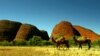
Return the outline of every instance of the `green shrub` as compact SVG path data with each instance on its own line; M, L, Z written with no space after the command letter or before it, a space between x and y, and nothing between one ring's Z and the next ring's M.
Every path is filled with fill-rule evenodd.
M26 42L28 43L26 44L31 45L41 45L42 40L41 37L37 36L34 36Z
M29 40L28 42L27 40L27 45L32 46L41 46L48 45L52 45L53 43L49 41L41 39L41 37L39 36L34 36L30 39Z
M98 46L100 47L100 40L99 40L92 42L93 47Z
M2 46L11 46L13 44L5 40L3 41L1 41L0 44Z
M41 37L39 36L34 36L27 41L10 41L12 42L4 41L0 42L0 45L3 46L42 46L53 45L53 43L49 41L41 39Z
M68 40L70 45L73 46L75 46L75 44L76 46L75 41L72 40L74 39L69 39L71 40Z
M41 45L47 45L45 46L49 45L53 45L53 43L49 41L45 40L42 40Z
M26 42L27 41L13 41L13 45L16 46L23 46L27 45Z

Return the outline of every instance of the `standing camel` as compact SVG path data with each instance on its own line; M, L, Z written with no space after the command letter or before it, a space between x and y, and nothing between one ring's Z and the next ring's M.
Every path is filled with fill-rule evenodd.
M85 40L77 40L75 36L73 38L75 42L75 44L79 44L79 48L83 49L82 48L82 44L87 44L88 45L88 49L92 48L91 47L91 40L86 38Z
M58 41L54 41L56 40L52 37L52 41L55 43L57 48L61 48L60 47L61 44L65 44L65 45L69 50L69 41L67 39L66 41L64 37Z

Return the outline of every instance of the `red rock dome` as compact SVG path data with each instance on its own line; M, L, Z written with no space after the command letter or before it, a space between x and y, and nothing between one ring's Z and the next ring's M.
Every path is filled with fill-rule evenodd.
M74 34L74 32L73 27L71 23L67 21L62 21L56 25L55 26L52 31L51 37L57 38L62 36L66 38L67 39L71 38Z

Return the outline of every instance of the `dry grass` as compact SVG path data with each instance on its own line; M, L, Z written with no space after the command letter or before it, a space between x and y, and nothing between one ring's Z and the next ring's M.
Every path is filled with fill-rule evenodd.
M88 48L83 48L82 50L77 48L73 47L68 50L69 49L64 50L66 49L61 49L59 50L55 48L50 46L48 47L16 47L4 46L6 47L2 46L0 48L0 56L100 56L100 49L98 48L93 48L89 50L86 49Z

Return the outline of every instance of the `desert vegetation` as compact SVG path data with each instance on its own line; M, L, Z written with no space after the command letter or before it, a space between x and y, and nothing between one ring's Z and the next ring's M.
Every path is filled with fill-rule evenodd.
M100 54L100 48L91 48L90 50L86 50L88 49L84 47L83 49L79 49L76 47L71 47L68 51L67 49L65 50L61 49L59 50L52 46L45 46L41 47L39 46L31 47L27 47L23 46L25 47L21 47L13 46L14 47L9 46L3 47L1 45L0 50L0 56L99 56Z
M48 41L40 39L42 38L38 36L33 36L33 38L28 41L20 41L10 42L6 41L0 42L0 46L1 44L0 49L0 56L99 56L100 55L99 51L100 53L100 41L99 40L94 42L92 42L92 48L89 50L88 51L86 44L85 46L84 44L82 49L77 48L79 47L75 45L74 44L73 40L69 40L70 44L69 42L70 46L69 50L68 48L67 50L66 46L63 46L59 49L57 49L55 45L52 43Z
M11 42L4 40L6 41L1 41L0 44L2 46L42 46L53 45L53 43L49 41L41 39L41 37L39 36L34 36L28 40L24 41L26 40L21 41L23 40L19 41L21 40L17 41L11 41Z

